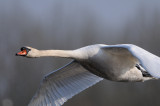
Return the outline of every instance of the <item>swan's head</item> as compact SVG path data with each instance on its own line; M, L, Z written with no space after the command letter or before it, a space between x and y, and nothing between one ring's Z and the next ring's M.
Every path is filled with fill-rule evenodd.
M21 50L20 52L16 53L16 56L20 56L29 57L31 58L38 57L38 50L34 48L26 46L27 47L21 47L20 51Z

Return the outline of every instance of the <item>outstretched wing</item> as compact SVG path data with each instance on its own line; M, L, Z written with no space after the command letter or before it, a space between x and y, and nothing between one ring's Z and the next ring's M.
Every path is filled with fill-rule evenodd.
M104 79L102 78L101 78L91 73L85 69L78 63L75 61L73 61L65 66L51 73L44 78L39 89L34 96L29 104L29 106L59 106L61 105L73 96L84 90L89 87L93 85L102 80Z
M139 62L147 72L151 74L153 77L160 78L160 58L157 56L147 51L142 48L139 47L135 45L129 44L120 44L122 45L117 45L103 46L102 49L109 50L111 50L116 49L117 51L114 50L114 52L120 52L120 49L126 49L126 52L127 50L129 54L127 55L131 55L137 59L138 59Z

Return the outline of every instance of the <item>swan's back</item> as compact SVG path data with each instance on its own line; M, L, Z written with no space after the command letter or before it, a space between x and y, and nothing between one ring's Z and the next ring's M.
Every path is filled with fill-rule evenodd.
M76 55L75 56L74 58L79 61L83 61L83 60L87 61L88 59L93 57L98 54L98 53L101 49L102 48L108 45L100 44L94 44L96 45L91 45L80 48L73 51Z

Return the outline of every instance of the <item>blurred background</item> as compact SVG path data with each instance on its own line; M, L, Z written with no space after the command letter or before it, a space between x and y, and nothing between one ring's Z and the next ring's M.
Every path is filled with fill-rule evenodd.
M108 44L133 43L159 56L160 56L160 0L85 0L0 0L0 73L0 106L26 106L31 99L38 87L44 75L64 65L70 61L69 59L53 58L41 58L31 59L20 57L16 57L15 53L19 51L20 47L25 46L30 46L39 49L75 49L83 46L100 43L103 44ZM159 94L160 90L160 80L154 81L149 81L142 83L135 83L115 82L104 80L99 83L75 96L63 105L66 106L137 106L160 106Z

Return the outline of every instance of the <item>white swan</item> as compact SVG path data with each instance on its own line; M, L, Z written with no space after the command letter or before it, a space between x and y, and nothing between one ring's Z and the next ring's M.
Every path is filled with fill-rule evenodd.
M22 56L34 58L35 57L39 57L50 56L70 58L74 60L65 66L46 75L43 80L39 89L34 96L28 106L59 106L61 105L73 96L84 90L89 87L104 79L115 81L145 81L151 79L156 79L160 78L160 69L159 71L160 63L160 58L153 54L135 45L129 44L112 45L96 44L97 45L92 45L80 48L80 49L65 51L67 50L39 50L29 47L22 47L21 52L17 53L18 56Z

